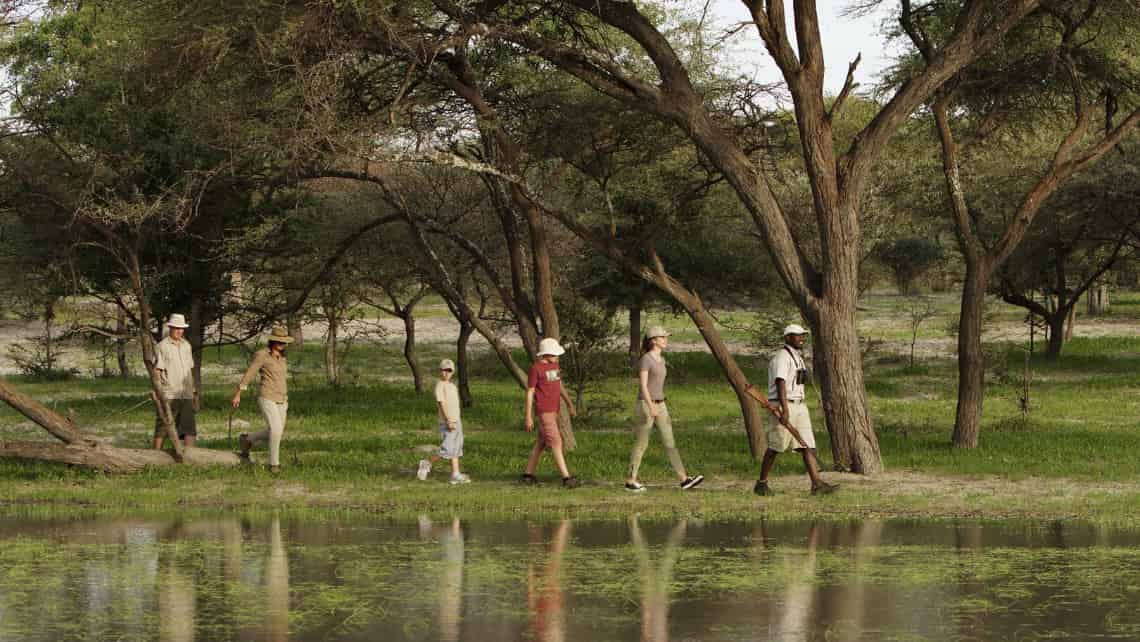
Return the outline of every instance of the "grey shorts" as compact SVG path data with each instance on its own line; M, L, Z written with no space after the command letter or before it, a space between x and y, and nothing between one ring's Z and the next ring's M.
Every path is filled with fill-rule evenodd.
M439 452L439 457L446 459L455 459L463 456L463 451L464 437L462 423L463 422L459 421L454 431L449 431L446 423L440 422L439 426L441 437L441 444Z
M192 399L171 399L170 402L175 427L179 437L192 436L197 436L196 426L195 412ZM162 423L160 418L156 417L154 436L166 438L166 434L163 429Z

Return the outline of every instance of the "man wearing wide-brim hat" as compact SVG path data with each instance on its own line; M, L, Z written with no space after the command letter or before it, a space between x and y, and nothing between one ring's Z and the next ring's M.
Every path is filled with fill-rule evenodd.
M768 402L776 407L779 414L770 419L766 433L767 447L762 461L760 477L753 490L756 494L765 496L774 494L768 485L768 477L775 460L780 453L792 449L801 453L811 484L811 493L815 495L833 493L837 486L823 481L820 476L816 454L816 446L809 413L805 403L805 385L809 378L809 372L802 351L808 331L798 324L789 324L783 331L784 345L771 356L768 368Z
M200 398L193 374L194 364L192 348L184 335L188 325L183 314L172 314L166 324L168 335L156 345L156 367L161 383L162 394L169 401L175 427L179 438L186 447L194 447L196 439L196 412L199 408ZM166 434L160 416L156 419L153 443L153 449L162 450Z

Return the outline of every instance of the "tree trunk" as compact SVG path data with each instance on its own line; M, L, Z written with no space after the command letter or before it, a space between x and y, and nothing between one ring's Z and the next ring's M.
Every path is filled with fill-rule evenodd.
M1090 289L1087 294L1087 313L1091 316L1104 314L1109 310L1109 304L1108 289L1106 285L1100 284Z
M629 351L631 367L636 368L640 357L641 339L641 316L642 310L640 306L629 306Z
M405 339L403 352L405 359L409 366L413 377L414 389L416 393L422 393L424 389L422 368L417 360L415 350L416 346L415 323L414 310L412 306L407 306L404 310L402 317L405 330Z
M116 355L120 377L125 379L130 377L131 373L126 349L128 341L126 338L128 330L126 312L121 308L117 308L116 321L116 332L117 338L115 342Z
M955 425L952 438L953 446L960 448L976 448L979 442L980 424L983 404L985 363L982 347L982 321L985 291L988 280L988 270L967 257L967 268L962 295L958 336L958 396Z
M138 331L143 353L143 360L151 386L151 397L154 402L158 418L164 427L164 431L170 440L174 459L181 463L184 459L183 447L178 437L170 404L163 393L161 379L156 368L157 359L155 338L151 331L152 319L151 311L142 280L142 271L139 263L137 251L132 250L128 258L129 276L133 292L139 308L138 320L139 324Z
M34 399L21 393L0 378L0 400L7 404L44 429L63 443L68 444L86 443L92 445L94 441L79 431L70 420L61 416L44 406Z
M459 335L457 341L456 371L460 399L462 407L467 408L472 407L474 402L470 389L470 378L468 353L467 346L470 338L475 329L473 324L461 319Z
M820 382L820 392L826 428L830 436L834 469L870 475L882 472L883 468L878 441L869 415L856 324L856 310L854 298L838 297L820 300L817 318L812 320L814 359Z
M150 449L133 449L113 447L101 444L92 446L57 444L49 442L0 441L0 458L8 458L56 462L96 469L108 473L131 473L140 471L149 466L166 466L180 463L168 452ZM184 448L181 463L197 466L237 466L242 462L235 453L198 448Z
M1055 361L1059 359L1066 339L1067 332L1066 328L1070 310L1074 308L1060 308L1055 310L1046 319L1049 326L1049 332L1047 350L1045 357L1047 361Z
M335 386L340 385L340 369L338 361L338 344L340 320L338 312L326 307L327 330L324 347L324 360L327 380L330 385Z
M1076 300L1069 306L1064 323L1064 330L1063 334L1065 343L1072 339L1076 321L1077 308L1075 304Z
M205 325L202 311L203 307L200 295L194 294L191 300L189 320L189 328L186 337L192 348L193 367L192 372L195 390L202 391L202 358L205 342Z
M304 338L303 325L299 314L295 313L291 313L286 316L286 324L289 334L294 340L293 346L299 348L304 344Z
M43 316L44 326L44 337L43 341L45 353L45 365L49 372L56 370L56 362L57 356L53 333L53 328L55 316L54 305L54 300L50 300L45 303Z
M694 293L675 291L669 293L683 306L707 344L738 399L744 422L744 426L752 457L757 460L764 452L766 448L764 425L764 416L758 405L747 392L748 380L717 330L715 322L708 313L699 297Z

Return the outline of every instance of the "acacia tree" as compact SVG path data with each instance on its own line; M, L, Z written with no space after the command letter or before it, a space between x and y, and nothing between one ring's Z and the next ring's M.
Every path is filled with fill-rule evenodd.
M668 121L684 131L733 187L750 214L786 287L813 331L825 413L837 467L870 474L883 469L878 443L868 410L859 355L855 316L861 241L860 203L869 177L889 138L939 87L961 69L997 45L1006 33L1040 4L1037 0L970 2L960 8L952 34L926 67L917 70L889 99L844 151L836 148L832 121L852 91L855 62L850 66L847 83L835 100L827 100L823 91L823 50L816 1L796 1L791 17L797 43L793 45L783 0L745 1L753 17L751 24L785 79L794 106L805 168L812 187L812 205L820 246L820 261L813 262L805 255L763 168L757 167L728 128L713 118L703 96L696 90L686 64L668 34L634 3L611 0L571 0L556 7L523 2L483 3L471 6L440 0L435 4L455 21L457 31L511 41L618 101ZM651 71L638 64L624 64L633 48L626 40L615 45L598 23L626 35L651 62Z
M1135 57L1118 45L1136 40L1140 30L1127 3L1088 1L1046 3L1010 37L1006 47L967 69L958 69L933 96L931 109L941 149L945 188L960 250L966 265L958 334L958 401L952 443L961 448L976 448L979 442L984 388L984 360L981 338L984 298L990 281L1021 243L1048 198L1068 180L1112 150L1140 124L1140 107L1117 122L1116 110L1137 100L1129 91L1138 81L1129 61ZM1014 206L999 203L987 219L985 209L972 204L963 167L963 147L954 130L967 130L966 144L991 141L1002 127L1015 130L1060 118L1072 119L1072 126L1058 139L1046 165L1022 186ZM936 47L951 24L957 26L951 7L912 8L907 1L899 21L925 69L938 63L947 45ZM1091 136L1096 102L1103 103L1103 135ZM997 228L990 237L984 230L986 225Z

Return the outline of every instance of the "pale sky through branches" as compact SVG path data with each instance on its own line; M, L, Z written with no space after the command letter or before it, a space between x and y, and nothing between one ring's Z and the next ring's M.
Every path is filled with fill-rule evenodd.
M877 10L870 15L854 18L842 16L843 10L850 5L850 0L819 0L818 5L826 69L825 90L831 94L837 94L842 88L849 64L861 51L862 59L855 76L857 82L861 83L861 91L869 90L876 77L890 62L889 51L881 32L884 18L889 17L892 3L884 3L884 8ZM732 60L740 70L764 82L783 81L779 71L767 53L754 27L749 26L734 38ZM711 0L710 11L716 25L725 29L742 22L752 20L741 0ZM691 11L700 12L706 0L692 0L686 3ZM791 23L793 11L792 3L788 2L787 12L791 37L794 44L795 34Z

